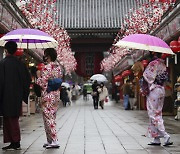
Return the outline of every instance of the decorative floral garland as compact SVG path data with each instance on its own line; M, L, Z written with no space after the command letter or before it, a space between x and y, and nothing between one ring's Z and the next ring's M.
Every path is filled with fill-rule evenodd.
M149 3L142 4L142 6L135 10L136 9L133 9L128 13L124 19L124 23L118 33L115 39L114 40L113 44L117 43L118 41L124 37L129 35L132 34L140 33L147 34L151 32L156 29L159 25L163 15L169 8L175 4L176 0L149 0ZM113 69L116 65L122 58L124 56L127 54L128 54L128 50L125 52L126 49L123 49L112 46L109 50L110 55L102 60L101 65L101 69L105 71L109 71Z
M57 24L55 22L57 18L56 17L56 11L57 11L55 7L56 0L20 0L21 5L19 5L19 7L23 13L35 29L36 28L37 28L47 33L57 40L59 45L58 46L57 52L58 56L57 58L61 65L64 66L66 74L68 74L70 75L72 71L74 71L76 68L77 63L75 58L71 50L70 43L70 38L66 30L61 27Z

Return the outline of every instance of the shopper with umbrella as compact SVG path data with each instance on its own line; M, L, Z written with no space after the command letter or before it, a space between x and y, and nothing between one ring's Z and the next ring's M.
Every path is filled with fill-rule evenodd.
M174 143L170 141L170 136L165 130L162 117L162 110L164 101L165 93L164 86L163 86L165 82L168 78L168 75L166 65L164 64L164 60L161 59L161 53L172 54L174 54L170 48L164 41L157 37L145 34L134 34L126 37L116 43L116 46L129 48L130 49L138 49L150 51L153 51L154 55L154 59L149 63L145 70L143 74L144 80L148 83L149 93L147 93L147 102L146 100L148 114L150 123L149 122L148 132L149 136L153 138L154 140L147 145L160 145L161 143L160 138L164 138L164 146L172 145Z

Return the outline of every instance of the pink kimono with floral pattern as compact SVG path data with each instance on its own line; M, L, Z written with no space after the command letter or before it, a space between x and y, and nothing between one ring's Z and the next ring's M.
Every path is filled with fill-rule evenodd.
M57 136L56 127L56 121L55 123L57 108L57 103L60 99L60 94L59 90L55 91L52 91L48 93L47 92L48 79L53 78L61 77L61 68L56 63L52 62L48 63L50 64L45 65L45 67L42 72L41 77L38 78L36 83L42 87L42 109L44 124L45 129L47 138L47 140L50 144L52 141L56 141L58 140Z
M162 137L167 134L165 130L164 123L163 125L162 113L163 103L164 105L165 90L162 84L160 85L155 82L156 77L162 74L166 71L166 67L164 63L164 60L160 59L156 59L149 63L143 74L144 79L148 82L149 86L150 93L149 94L147 97L147 108L149 119L149 124L148 131L149 137L155 138L156 137Z

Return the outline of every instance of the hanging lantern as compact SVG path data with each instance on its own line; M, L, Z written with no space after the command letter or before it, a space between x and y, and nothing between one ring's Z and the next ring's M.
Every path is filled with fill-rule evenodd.
M19 48L18 48L14 54L16 56L22 56L23 54L23 49Z
M180 43L179 45L178 41L174 41L176 40L170 42L170 47L174 53L180 52Z
M180 37L179 35L178 42L180 45Z
M123 78L127 76L131 75L132 72L129 70L124 70L126 71L122 72L122 76Z
M144 68L148 65L149 61L147 60L142 60L141 63L143 64Z
M122 76L121 75L117 75L116 77L115 75L114 81L116 82L120 82L122 80Z
M180 43L177 41L171 41L170 43L170 47L175 54L175 64L177 64L177 54L176 53L180 52Z
M39 63L37 66L37 67L38 70L42 70L44 68L44 64L43 63Z
M170 56L170 54L162 53L161 58L164 59L165 59Z

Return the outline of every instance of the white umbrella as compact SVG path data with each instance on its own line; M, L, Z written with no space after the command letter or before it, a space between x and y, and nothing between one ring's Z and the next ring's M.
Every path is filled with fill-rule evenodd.
M65 87L68 88L70 87L69 83L65 82L64 82L60 85Z
M92 76L91 77L90 79L94 81L97 80L99 82L107 82L107 78L102 74L96 74Z

